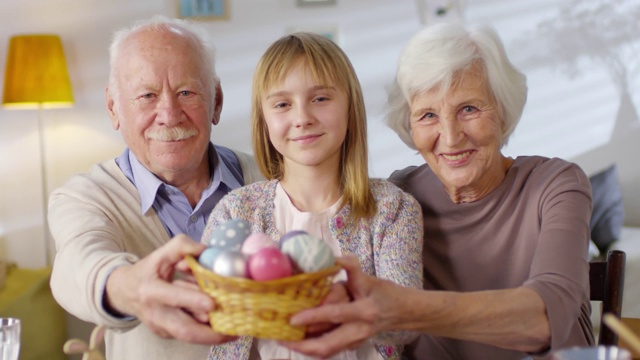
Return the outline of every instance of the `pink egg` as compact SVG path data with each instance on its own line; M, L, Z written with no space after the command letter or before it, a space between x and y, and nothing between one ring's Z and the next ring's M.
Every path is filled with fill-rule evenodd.
M242 253L247 256L251 256L260 250L267 247L276 247L276 243L267 235L262 233L253 233L246 238L243 243L241 250Z
M260 250L250 257L248 263L249 277L257 281L265 281L277 279L290 276L292 275L292 266L288 256L275 247L267 247Z

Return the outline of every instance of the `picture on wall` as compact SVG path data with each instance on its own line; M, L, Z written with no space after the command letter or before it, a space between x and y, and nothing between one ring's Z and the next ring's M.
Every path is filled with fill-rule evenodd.
M224 20L229 18L229 0L176 0L178 9L178 17L187 19L206 20Z

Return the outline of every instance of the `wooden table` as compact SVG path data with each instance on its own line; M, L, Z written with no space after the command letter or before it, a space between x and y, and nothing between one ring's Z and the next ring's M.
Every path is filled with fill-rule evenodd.
M632 330L636 334L640 337L640 319L636 318L628 318L622 317L621 322ZM640 353L634 352L622 338L620 338L619 343L619 347L629 350L632 354L634 360L640 359Z

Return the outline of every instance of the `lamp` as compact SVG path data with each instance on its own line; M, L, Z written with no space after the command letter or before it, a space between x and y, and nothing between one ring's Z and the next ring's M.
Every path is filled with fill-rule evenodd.
M44 145L44 130L41 115L43 108L50 108L71 107L73 103L73 96L61 41L57 35L41 34L13 36L10 40L4 79L3 106L8 109L38 109L38 127L41 173L43 210L43 225L47 266L51 264L50 245L47 215L48 209L47 172Z

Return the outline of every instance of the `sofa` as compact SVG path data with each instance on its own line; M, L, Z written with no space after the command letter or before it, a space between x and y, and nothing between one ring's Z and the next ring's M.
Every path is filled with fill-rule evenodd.
M20 319L22 324L20 360L66 360L67 356L63 352L63 346L67 337L65 312L55 301L49 288L50 268L32 269L24 269L2 262L0 272L6 274L0 288L0 317L15 317Z

